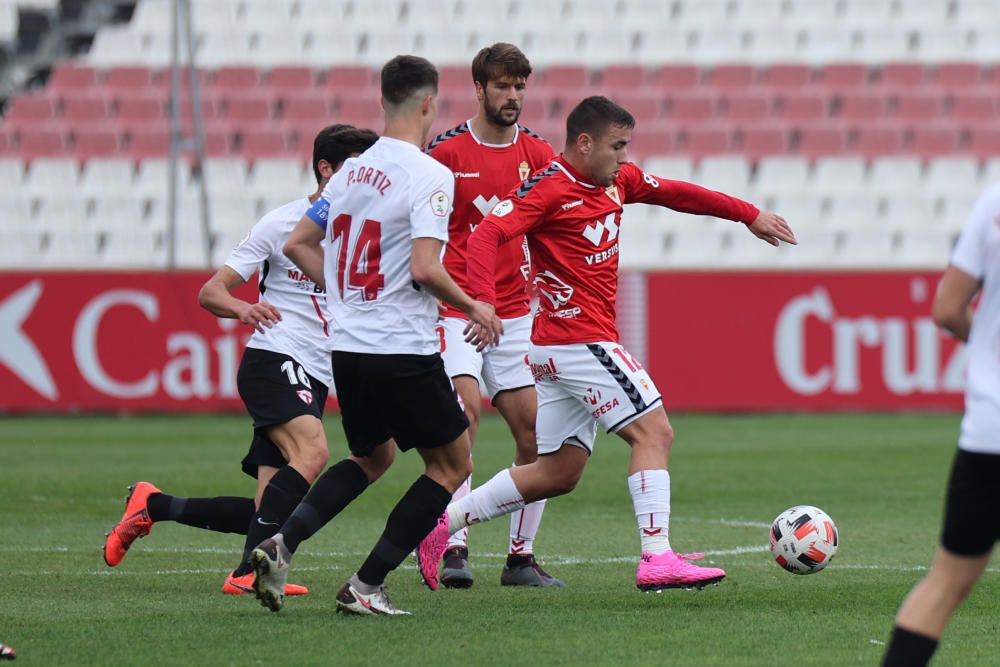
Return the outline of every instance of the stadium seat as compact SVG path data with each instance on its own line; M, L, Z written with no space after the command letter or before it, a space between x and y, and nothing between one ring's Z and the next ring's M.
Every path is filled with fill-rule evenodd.
M0 156L0 193L9 192L16 193L20 193L25 173L25 163L18 157L10 157Z
M0 192L0 234L6 234L20 226L24 226L32 221L32 204L30 199L22 192L9 191L11 192Z
M879 83L883 86L893 88L908 88L921 85L930 78L929 72L922 63L914 62L887 62L879 68Z
M751 186L758 199L771 196L805 192L809 187L810 168L808 162L804 158L797 156L765 156L759 160Z
M237 97L224 97L224 117L232 125L239 126L268 123L274 116L273 102L266 92L264 93L244 94Z
M166 264L166 249L162 232L143 225L133 225L125 227L118 227L106 233L104 246L100 256L101 265L110 268L164 268Z
M716 116L717 107L716 105L717 99L716 95L701 93L690 93L686 94L682 92L671 98L668 107L668 113L672 121L682 126L692 124L711 122Z
M154 72L151 68L140 65L119 65L110 67L106 70L103 82L103 88L113 97L126 96L134 94L143 89L154 86L155 82Z
M900 255L897 251L898 244L897 240L898 234L892 230L871 224L872 218L867 223L852 229L845 230L839 252L841 265L846 267L863 268L889 268L900 264Z
M728 0L681 0L677 5L678 14L675 18L676 23L695 29L709 28L730 23L728 19L730 7Z
M245 159L254 160L264 157L278 157L292 154L292 147L285 131L266 127L249 129L243 132L240 147L240 153Z
M252 171L249 175L247 183L248 188L254 193L266 197L277 197L289 201L298 196L304 196L308 193L300 189L303 181L303 164L295 158L282 158L263 158L255 160Z
M59 96L67 94L78 95L97 87L98 83L97 70L92 66L67 63L58 66L54 69L48 81L48 87L51 92Z
M749 159L755 161L765 156L785 154L790 151L791 134L782 124L747 128L739 131L739 150Z
M708 65L717 65L742 61L747 37L743 31L734 27L719 27L727 24L721 23L717 26L703 28L696 33L693 42L690 46L690 56L694 61Z
M115 157L109 158L92 159L85 162L81 171L79 185L79 190L82 195L99 200L107 196L114 195L130 190L133 185L134 171L132 162L125 158Z
M270 90L272 96L278 98L298 95L314 89L316 79L316 73L311 67L300 65L285 65L272 68L268 74L266 84Z
M976 192L957 193L953 192L942 198L939 219L939 224L942 228L957 232L961 231L968 220L974 205L980 193Z
M904 233L900 235L897 253L899 264L911 268L920 268L941 271L947 266L953 245L957 237L957 231L944 227L933 225L924 227L915 233Z
M215 96L224 97L233 92L240 93L249 89L255 88L261 84L262 78L262 73L258 68L246 65L226 65L215 70L206 91Z
M828 63L821 70L819 82L827 91L835 92L862 87L868 82L869 72L866 65L855 62Z
M906 193L900 192L886 199L886 209L881 221L889 228L905 233L911 233L919 234L921 230L937 224L936 206L934 198L916 195L917 190Z
M913 131L912 142L908 150L919 157L926 158L953 154L958 151L960 143L959 131L954 127L918 127Z
M689 34L682 29L673 27L659 31L655 34L640 33L638 40L634 57L637 63L646 66L653 66L673 62L683 62L690 59L689 45L691 40Z
M802 87L806 86L812 80L812 70L808 65L791 62L774 63L766 68L760 73L760 83L771 90L773 94L785 92L799 94Z
M994 127L990 128L974 128L969 133L967 152L982 159L988 159L1000 155L1000 128Z
M203 166L204 177L208 190L213 197L226 196L246 193L248 174L247 162L241 158L231 157L220 157L206 160Z
M380 103L377 99L358 99L342 98L338 103L335 118L336 122L347 123L361 127L369 127L377 123L382 117L382 111Z
M40 126L56 117L56 102L54 98L43 95L22 95L14 95L8 106L4 120L5 127L17 127Z
M996 119L998 110L996 94L983 93L968 93L956 92L950 99L949 115L957 121L964 122L990 121Z
M844 232L823 223L818 217L799 216L788 219L794 230L799 245L781 249L776 258L776 266L785 269L803 269L812 270L819 266L830 266L837 261L839 244ZM783 211L779 212L784 216L792 215Z
M899 153L903 147L903 132L896 127L867 127L863 126L855 131L853 151L869 159L879 156Z
M679 149L692 157L698 157L728 153L733 149L732 133L729 126L711 126L692 128L682 131Z
M332 114L329 98L325 95L311 92L307 95L303 94L287 98L284 102L281 117L282 125L287 128L313 125L318 129L331 122Z
M921 159L910 156L890 156L886 157L878 157L872 161L866 181L879 191L891 194L918 193L922 191L923 183L923 172Z
M933 157L928 161L921 189L923 193L929 196L942 197L956 193L965 194L976 193L981 189L980 168L977 160L973 158L964 156Z
M123 141L121 136L115 129L97 129L81 128L73 131L73 154L76 159L85 161L97 158L115 157L121 154Z
M840 155L846 150L847 142L846 132L840 127L807 127L797 131L797 142L793 138L793 149L803 156L812 159L826 155Z
M700 82L701 71L696 65L670 64L653 68L649 75L649 83L654 87L667 93L675 93L679 94L686 89L694 88Z
M830 195L849 198L867 190L867 171L865 161L858 157L822 157L816 160L811 181L811 190L821 195Z
M164 200L168 194L169 176L169 163L164 153L139 161L133 188L133 193L138 197L149 200ZM190 165L181 159L177 164L177 180L179 188L182 192L187 192L191 185L191 174Z
M926 122L939 116L942 112L941 97L931 94L905 94L897 97L891 108L891 115L903 125L913 125Z
M719 89L744 88L751 86L754 82L756 77L756 70L752 65L736 64L723 64L707 69L703 84Z
M653 175L671 180L693 181L694 162L688 157L662 156L651 156L643 162L643 169Z
M968 57L971 34L968 29L945 24L923 29L919 32L916 50L913 56L926 63L940 63L958 60Z
M646 70L639 65L609 65L600 71L599 87L602 93L613 98L619 93L632 93L638 90L646 83Z
M947 62L939 64L936 68L933 80L935 84L947 88L975 85L982 80L982 68L979 63L971 62Z
M784 95L778 99L774 111L775 117L794 126L804 124L813 124L828 114L829 104L828 98L820 93L796 93Z
M850 196L839 196L831 197L824 219L828 225L841 229L862 228L868 231L880 229L880 198L875 194L856 192Z
M271 67L277 65L293 65L303 62L305 36L297 31L289 29L276 29L272 26L269 31L255 33L250 37L248 61L260 67ZM271 3L276 6L281 3Z
M851 60L855 39L853 30L834 24L811 27L803 31L802 38L802 44L794 55L806 63L814 65L823 65Z
M83 125L93 126L106 123L111 116L110 101L104 97L92 98L71 98L64 101L61 117L64 122L72 127Z
M764 28L759 28L751 33L745 54L745 58L750 62L757 64L770 64L784 61L797 52L800 41L800 35L797 31L777 23Z
M19 131L18 154L23 158L29 161L40 158L63 156L69 156L71 152L68 141L68 135L63 129L41 128L25 128Z
M632 141L628 148L630 159L639 162L650 156L666 155L675 152L677 148L677 138L673 131L664 129L644 128L637 128ZM562 134L558 140L554 141L548 137L553 146L558 148L561 144Z
M854 123L871 121L880 117L886 113L886 101L881 95L874 93L849 93L843 95L839 101L839 117L845 121Z
M130 131L126 148L126 152L132 160L139 162L152 158L157 158L166 156L169 150L170 135L168 129L158 128L156 129L134 129Z
M39 258L44 251L47 235L44 231L29 225L23 225L14 229L4 230L5 242L0 245L0 264L9 269L35 269L39 264Z
M693 180L704 187L741 197L746 197L750 189L750 165L747 159L742 156L710 156L700 160L694 174Z
M748 93L746 94L727 94L722 98L720 108L720 115L736 123L742 124L759 122L771 113L771 98L757 93Z

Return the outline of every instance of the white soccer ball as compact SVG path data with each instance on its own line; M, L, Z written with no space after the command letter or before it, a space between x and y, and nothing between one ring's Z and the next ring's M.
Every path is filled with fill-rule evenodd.
M771 554L777 563L786 570L795 574L811 574L824 569L837 552L838 544L838 534L835 524L828 514L816 507L807 505L798 505L783 511L772 523L769 536Z

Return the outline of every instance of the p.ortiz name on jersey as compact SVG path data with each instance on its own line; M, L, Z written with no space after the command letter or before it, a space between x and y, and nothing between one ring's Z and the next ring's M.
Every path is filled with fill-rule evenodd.
M750 224L759 214L759 209L744 201L685 182L666 180L646 174L633 163L623 164L612 185L606 188L589 184L560 155L498 203L473 233L468 242L470 294L477 299L492 303L496 297L493 282L498 246L521 234L526 234L541 304L533 323L532 342L541 346L618 340L615 308L618 274L618 239L624 203L645 203L667 207L681 212L719 217Z

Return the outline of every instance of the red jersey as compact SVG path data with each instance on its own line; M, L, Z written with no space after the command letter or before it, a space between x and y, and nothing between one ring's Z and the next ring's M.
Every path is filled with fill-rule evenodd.
M618 240L623 204L638 202L659 205L687 213L707 215L750 223L759 215L759 209L744 201L685 182L667 180L646 174L633 163L623 164L613 184L606 188L587 183L560 155L545 169L536 173L497 205L472 235L468 243L470 296L491 303L496 299L493 279L498 246L525 233L527 238L540 304L533 323L532 342L543 346L618 340L615 307L618 277Z
M449 274L464 291L470 291L467 276L467 243L471 234L503 196L553 159L554 152L548 143L522 126L516 126L514 139L510 144L494 145L479 142L467 122L436 137L424 151L449 168L455 175L454 205L449 225L449 239L442 262ZM497 315L502 318L520 317L530 312L527 284L530 272L529 254L522 235L500 249L496 260L495 282ZM445 316L465 318L465 314L446 304L442 311Z

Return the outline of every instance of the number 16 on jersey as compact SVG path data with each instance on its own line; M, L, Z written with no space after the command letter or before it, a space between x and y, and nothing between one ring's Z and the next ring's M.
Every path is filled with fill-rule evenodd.
M381 245L381 222L364 218L359 224L348 214L339 214L330 226L330 252L337 252L337 290L342 300L347 300L347 290L359 290L364 301L375 301L384 287L384 276L380 273ZM333 247L339 243L339 248Z

